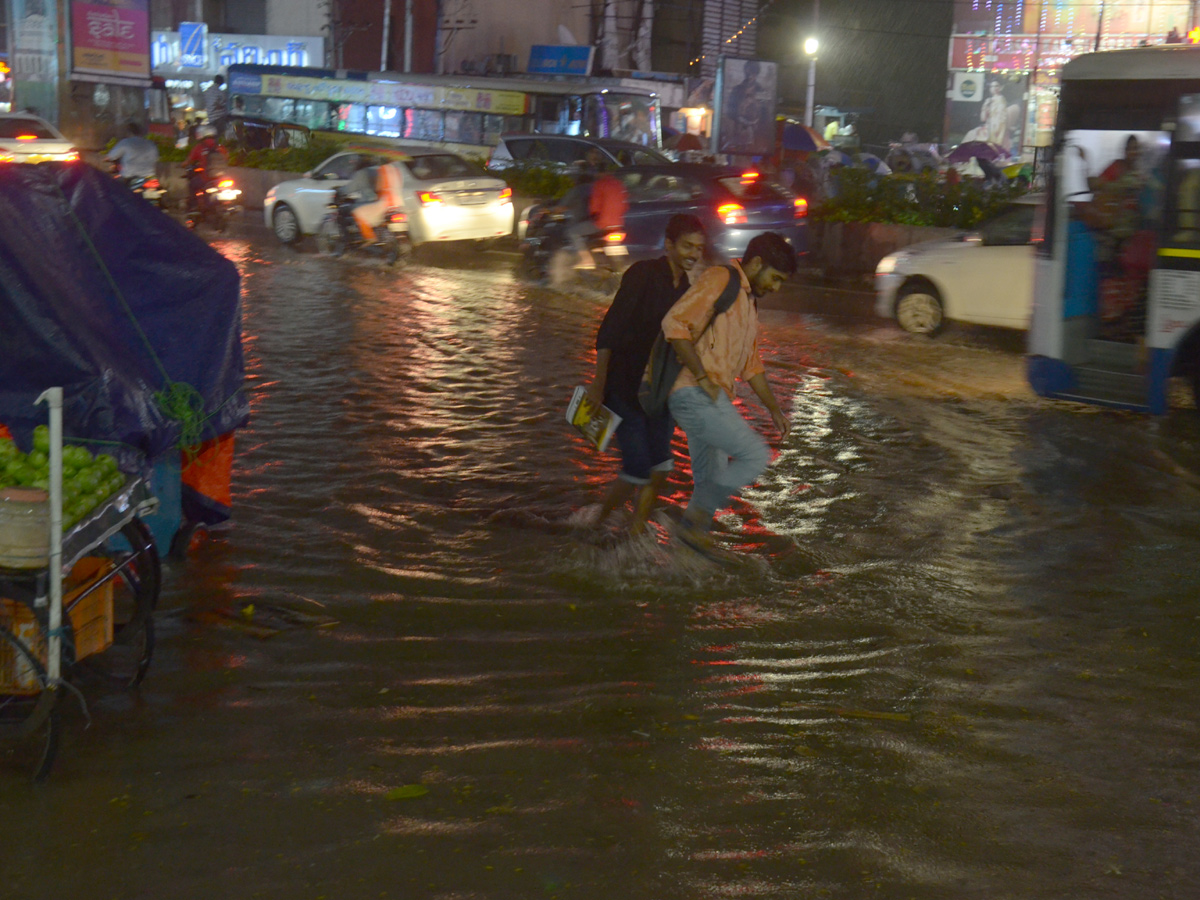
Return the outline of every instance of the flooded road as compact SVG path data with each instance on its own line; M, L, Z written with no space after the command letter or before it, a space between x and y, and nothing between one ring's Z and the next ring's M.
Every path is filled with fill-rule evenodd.
M810 898L954 900L1188 897L1200 896L1200 569L1200 425L1189 410L1158 420L1035 399L1025 387L1020 354L974 332L919 342L872 321L834 322L796 293L763 304L764 360L793 430L764 479L718 523L734 563L718 568L668 544L661 528L642 545L598 543L571 526L615 473L615 458L591 454L562 421L570 390L591 372L590 345L607 299L596 292L555 292L516 281L502 256L435 257L401 272L280 249L264 231L250 228L216 244L242 269L253 422L238 438L234 523L167 568L156 662L137 696L91 695L92 727L73 712L56 771L39 787L0 772L0 898L427 898L435 900ZM681 465L659 518L676 517L691 488ZM746 409L773 440L769 419L751 398Z

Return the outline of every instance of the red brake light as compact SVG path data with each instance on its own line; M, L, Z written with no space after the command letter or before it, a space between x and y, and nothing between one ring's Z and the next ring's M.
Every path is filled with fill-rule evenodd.
M407 218L406 213L402 211L392 211L389 216L389 221L398 223L402 222L406 222Z
M160 187L160 182L156 179L149 179L144 182L144 187L150 189L156 189Z
M498 198L501 203L507 202L511 202L512 194L512 190L509 186L500 191L499 198Z
M794 201L794 218L802 218L807 216L808 201L803 197L797 197Z
M742 180L745 182L754 181L761 177L759 172L751 170L742 173Z
M623 232L617 231L606 233L603 239L607 242L612 243L623 243L627 235Z
M424 206L438 206L443 205L444 201L438 194L433 192L424 191L418 193L419 202Z
M64 158L65 161L70 162L74 162L79 161L80 157L79 153L76 151L69 151Z
M230 188L234 186L234 181L230 179L226 179L218 182L218 187L223 189Z
M747 224L747 219L744 208L739 204L735 203L726 203L718 206L717 211L718 217L727 225Z
M21 134L17 135L16 139L24 141L31 140L37 140L38 136L34 134Z

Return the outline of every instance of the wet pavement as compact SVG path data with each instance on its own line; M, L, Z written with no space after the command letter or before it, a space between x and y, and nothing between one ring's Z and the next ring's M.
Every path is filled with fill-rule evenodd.
M1200 425L1191 409L1157 419L1035 399L1024 383L1019 336L955 328L942 341L914 340L869 317L869 296L795 288L762 304L767 373L795 425L770 470L719 523L731 563L718 567L669 544L666 528L690 489L681 464L651 539L636 545L594 541L575 526L615 470L614 458L590 454L562 421L570 390L591 371L590 343L607 299L597 291L554 291L516 281L503 254L440 252L401 272L279 248L265 230L249 225L213 242L242 269L253 424L238 437L234 522L167 567L156 662L136 695L90 693L91 728L71 710L58 766L43 786L0 771L0 898L429 898L435 900L778 898L1182 898L1200 895L1200 715L1194 698L1200 661ZM751 398L745 409L769 433L769 419Z

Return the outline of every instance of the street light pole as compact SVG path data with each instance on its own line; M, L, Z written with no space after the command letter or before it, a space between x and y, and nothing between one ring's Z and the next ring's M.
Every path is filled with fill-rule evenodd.
M816 65L819 44L817 34L819 27L819 12L820 0L814 0L813 33L804 43L804 50L809 59L809 63L806 96L805 123L809 128L813 127L814 115Z

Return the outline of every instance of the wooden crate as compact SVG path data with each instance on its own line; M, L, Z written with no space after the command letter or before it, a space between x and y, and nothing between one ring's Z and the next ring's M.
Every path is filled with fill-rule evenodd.
M63 586L63 603L75 637L76 660L106 650L113 643L114 582L110 581L87 593L112 570L111 560L99 557L86 557L76 564ZM0 639L0 694L37 694L42 688L29 661L7 641ZM0 627L6 628L29 646L44 667L46 663L46 650L43 636L28 606L0 597Z

